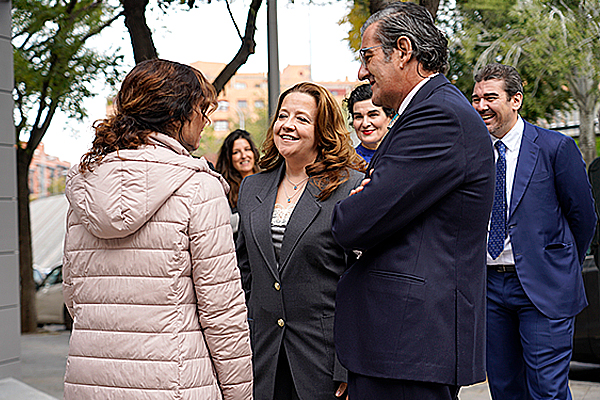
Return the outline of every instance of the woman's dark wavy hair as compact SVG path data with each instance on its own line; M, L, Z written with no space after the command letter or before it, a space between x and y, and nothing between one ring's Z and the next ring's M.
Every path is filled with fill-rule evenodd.
M195 113L200 112L208 121L208 115L216 109L216 91L199 70L181 63L158 59L152 59L137 64L125 78L115 100L115 113L107 118L96 121L93 125L96 134L92 147L82 158L80 165L80 171L92 170L109 153L125 149L135 149L148 143L148 136L155 131L176 138L188 151L196 150L182 138L182 129L185 124L191 121Z
M249 144L254 155L253 173L256 173L260 171L257 163L260 157L258 149L252 139L250 133L244 130L238 129L229 134L225 139L221 147L217 161L216 168L226 180L229 184L231 188L228 194L228 198L231 208L237 207L237 202L239 193L239 189L242 179L240 172L233 166L232 159L234 142L239 139L245 139Z
M343 99L343 104L345 105L348 112L348 117L349 121L353 121L354 111L353 113L353 108L356 103L361 101L370 100L373 96L371 85L368 83L362 84L354 88L347 98ZM386 107L381 107L388 118L392 118L396 113L394 109Z
M316 99L317 111L315 119L315 140L317 148L317 156L316 161L306 167L306 174L314 179L314 183L320 191L319 200L325 200L344 182L349 179L349 168L364 172L366 168L366 163L356 152L352 145L350 134L347 130L341 108L326 88L314 83L308 82L301 82L289 88L280 95L276 111L271 122L262 148L264 154L259 163L260 167L268 171L278 168L284 160L274 143L274 133L273 129L284 99L291 93L305 93Z

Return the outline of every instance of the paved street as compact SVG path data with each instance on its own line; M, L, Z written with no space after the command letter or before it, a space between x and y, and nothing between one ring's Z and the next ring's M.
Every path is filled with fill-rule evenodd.
M58 330L61 326L49 326L50 330L35 334L22 335L21 340L22 366L22 382L57 399L63 399L63 379L66 362L66 356L68 351L69 331ZM571 387L574 400L600 400L600 383L571 380ZM490 400L487 384L483 383L460 389L459 400ZM599 377L595 380L599 380L600 367L581 364L575 364L572 368L572 375L586 377L591 375ZM10 400L30 400L29 396L25 395L21 398L13 398Z

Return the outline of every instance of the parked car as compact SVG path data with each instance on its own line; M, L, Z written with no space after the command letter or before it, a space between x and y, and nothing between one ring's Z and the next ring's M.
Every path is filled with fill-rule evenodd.
M37 321L38 325L45 324L64 324L67 330L71 330L73 321L64 303L62 287L62 264L53 268L44 279L36 293Z
M600 273L598 268L592 255L588 255L585 260L583 266L583 275L586 293L589 304L576 318L575 323L573 359L575 361L591 363L600 363Z
M45 276L42 272L35 268L33 270L33 278L36 288L37 291L41 285L43 281Z

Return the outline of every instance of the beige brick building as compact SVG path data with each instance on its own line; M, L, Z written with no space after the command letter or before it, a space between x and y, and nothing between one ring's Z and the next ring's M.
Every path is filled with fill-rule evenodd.
M246 121L259 118L261 112L265 113L268 106L267 73L241 73L237 72L227 84L218 97L219 107L211 117L214 130L217 136L224 136L233 129L234 124L240 125L242 118ZM282 91L298 82L307 81L312 81L310 65L289 65L281 72L280 81ZM356 81L349 81L346 77L345 81L323 82L315 82L327 88L341 105L343 99L360 82ZM207 79L212 82L227 64L198 61L190 64L204 73Z

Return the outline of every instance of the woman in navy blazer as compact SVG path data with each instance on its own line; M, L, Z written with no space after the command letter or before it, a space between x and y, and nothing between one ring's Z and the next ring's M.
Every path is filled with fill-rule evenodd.
M333 327L336 285L346 266L346 258L343 250L334 240L331 233L331 215L335 204L348 196L350 191L359 184L365 164L352 147L341 110L326 88L305 81L290 88L280 96L276 113L263 144L264 155L260 162L264 172L248 177L243 181L238 202L241 223L237 243L238 260L246 293L254 357L255 399L296 399L327 400L342 396L345 390L346 372L336 359L333 341Z

